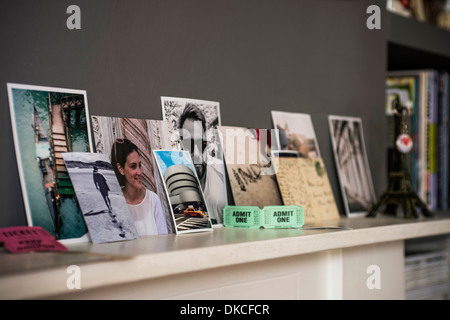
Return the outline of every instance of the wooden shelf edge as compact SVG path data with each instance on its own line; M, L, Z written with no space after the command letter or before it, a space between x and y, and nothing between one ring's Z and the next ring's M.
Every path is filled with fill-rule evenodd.
M424 22L411 18L404 17L394 13L386 12L389 23L388 24L389 31L387 40L392 43L413 48L422 51L445 57L450 58L450 31L438 27L427 22Z
M435 218L416 221L388 218L344 218L338 224L352 229L341 230L295 230L291 229L269 230L253 230L218 228L212 232L183 235L154 236L126 242L100 245L85 244L85 254L105 255L97 261L82 259L78 263L72 259L65 265L63 255L59 264L51 268L33 269L33 260L41 259L39 254L35 254L22 271L14 274L0 274L0 299L18 299L39 298L67 294L71 292L67 287L66 282L69 276L66 271L68 265L74 263L80 266L82 275L82 290L89 290L109 286L179 275L186 273L282 258L331 250L411 239L442 234L450 234L450 218ZM72 249L74 254L79 253L80 245ZM0 255L0 260L6 260L8 256Z

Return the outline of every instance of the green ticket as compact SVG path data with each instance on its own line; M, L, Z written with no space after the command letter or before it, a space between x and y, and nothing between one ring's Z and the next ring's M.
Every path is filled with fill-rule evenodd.
M223 221L225 227L244 228L260 228L261 224L261 216L259 207L245 206L226 206L223 210Z
M264 228L301 228L304 224L304 211L303 207L299 206L267 206L263 208L262 213L264 217Z
M240 228L258 228L262 227L267 228L301 228L304 223L304 209L300 206L265 206L262 210L255 206L226 206L223 210L223 219L225 227Z

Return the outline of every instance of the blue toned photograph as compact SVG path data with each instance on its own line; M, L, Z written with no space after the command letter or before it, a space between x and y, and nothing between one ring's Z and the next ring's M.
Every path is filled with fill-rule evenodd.
M153 150L160 174L163 181L172 212L173 222L176 227L176 233L185 233L212 230L212 226L209 213L208 207L201 189L194 165L193 165L189 151L169 150Z
M8 84L8 92L11 118L18 168L28 225L42 227L53 235L57 240L75 240L88 241L87 228L62 156L62 152L90 152L92 148L86 91L79 90L64 89L15 84Z

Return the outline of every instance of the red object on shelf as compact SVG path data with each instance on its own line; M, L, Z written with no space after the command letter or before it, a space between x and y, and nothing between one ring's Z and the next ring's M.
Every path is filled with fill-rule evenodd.
M0 242L3 242L6 249L12 253L21 253L37 251L67 251L67 248L59 242L49 233L41 227L35 226L20 226L16 227L0 228Z
M400 0L400 3L406 8L410 8L411 2L410 4L410 0Z

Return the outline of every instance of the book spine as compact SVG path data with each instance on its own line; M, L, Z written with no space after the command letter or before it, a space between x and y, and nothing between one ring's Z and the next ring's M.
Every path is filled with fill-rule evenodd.
M448 117L449 113L448 96L448 73L444 72L440 72L439 77L439 102L438 100L439 107L438 122L439 126L438 149L439 154L438 159L438 209L443 210L448 210Z
M450 130L450 73L446 73L445 78L446 80L445 91L445 99L444 97L445 108L447 112L446 123L446 127L447 131L446 133L447 141L447 145L446 152L447 156L445 166L446 164L446 172L447 182L445 186L447 191L446 196L447 194L447 201L446 205L448 210L450 207L450 152L450 136L449 138Z
M437 73L434 71L429 71L428 74L429 81L428 82L428 104L427 108L428 112L427 133L427 195L427 202L430 210L432 211L437 210L438 196L437 189L438 185L437 181L438 177L437 172L438 163L437 156L437 130L438 108L437 102L438 98L437 90L438 88Z
M419 82L419 77L414 77L415 84L414 86L415 90L414 95L413 108L412 127L410 133L414 143L411 158L412 158L411 173L412 184L415 191L417 192L418 188L419 180L418 175L420 167L419 164L419 145L418 141L419 121L419 103L420 90L419 86L420 80Z
M419 197L421 198L423 202L427 203L427 177L426 173L427 165L427 161L426 157L427 151L426 135L427 123L427 108L428 104L427 91L427 85L428 81L425 72L420 72L420 98L419 111L418 118L419 116L418 133L418 170L417 174L418 184L417 192Z

